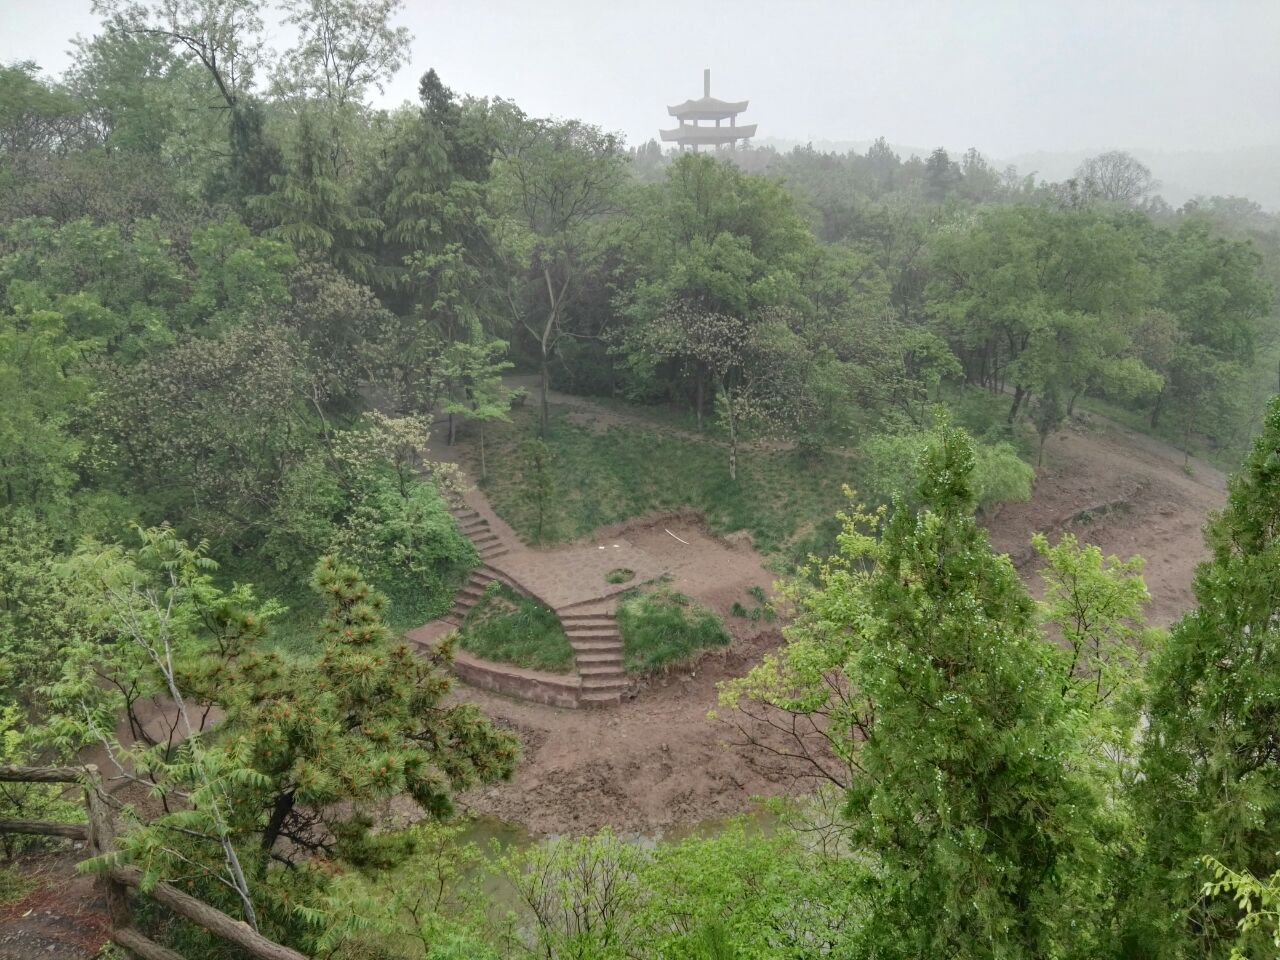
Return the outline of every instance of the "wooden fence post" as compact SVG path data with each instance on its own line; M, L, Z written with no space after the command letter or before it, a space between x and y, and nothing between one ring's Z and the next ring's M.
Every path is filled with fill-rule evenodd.
M0 765L0 782L57 783L80 784L84 791L88 825L6 819L0 820L0 832L31 833L87 840L90 856L99 857L114 851L115 831L110 807L106 800L100 773L95 765L89 764L82 767L24 767ZM150 898L260 960L309 960L304 954L267 939L244 923L189 895L162 880L146 892ZM179 954L152 941L130 926L129 889L142 887L142 872L136 866L124 865L105 868L96 878L107 904L112 941L138 960L184 960Z
M88 816L88 842L91 855L97 857L114 851L115 832L111 812L104 798L101 776L96 765L89 764L84 767L84 784L86 808ZM131 921L127 887L111 876L109 870L98 874L97 881L103 893L113 931L129 928Z

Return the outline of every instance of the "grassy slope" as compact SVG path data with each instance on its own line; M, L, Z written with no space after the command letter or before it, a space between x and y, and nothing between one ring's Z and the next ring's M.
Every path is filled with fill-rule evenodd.
M645 672L688 659L700 650L728 644L729 637L718 617L710 611L693 603L687 596L667 589L634 594L620 605L617 618L624 645L624 663L628 672Z
M799 559L831 545L835 531L834 513L845 504L842 485L860 486L858 459L837 454L810 460L789 451L740 450L737 483L729 480L726 447L641 426L611 427L601 433L569 422L563 415L554 415L546 441L551 449L556 493L551 502L543 541L563 541L583 536L601 525L623 521L655 509L693 508L701 512L714 529L724 532L747 529L761 550ZM519 444L537 433L534 410L514 410L512 424L491 425L486 431L488 478L482 486L496 510L526 539L534 532L534 508L521 495ZM466 440L463 453L470 475L479 477L478 449L473 439Z
M487 590L485 595L467 614L458 630L459 646L484 659L513 664L520 667L562 673L568 673L573 667L573 651L556 615L550 610L522 596L504 585L495 585Z

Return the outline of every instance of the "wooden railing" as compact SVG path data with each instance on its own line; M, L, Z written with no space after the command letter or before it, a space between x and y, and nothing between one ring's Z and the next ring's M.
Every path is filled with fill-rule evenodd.
M0 766L0 781L14 782L79 784L84 789L87 824L60 823L34 820L0 819L0 833L34 834L85 840L91 856L100 856L113 850L115 838L113 820L102 789L102 780L95 765L80 767L28 767ZM144 895L261 960L309 960L303 954L263 937L249 926L167 883L159 881ZM142 872L134 865L108 868L97 877L106 902L113 943L144 960L184 960L179 954L151 940L132 926L128 890L141 890Z

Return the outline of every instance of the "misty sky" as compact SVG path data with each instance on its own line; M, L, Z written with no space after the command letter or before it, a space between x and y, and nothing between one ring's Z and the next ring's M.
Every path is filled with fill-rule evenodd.
M381 99L388 104L414 97L417 77L431 65L459 92L509 97L533 114L581 117L623 133L632 144L655 136L658 126L670 124L664 105L700 95L703 66L713 69L713 93L728 99L751 99L745 120L760 123L759 137L822 141L866 140L882 134L895 144L962 149L972 145L999 159L1034 150L1155 149L1219 150L1280 143L1280 0L1206 0L1202 2L1115 0L971 0L967 2L855 0L640 0L409 0L399 19L415 33L412 60ZM97 29L88 0L0 0L0 61L32 57L55 74L67 65L70 36Z

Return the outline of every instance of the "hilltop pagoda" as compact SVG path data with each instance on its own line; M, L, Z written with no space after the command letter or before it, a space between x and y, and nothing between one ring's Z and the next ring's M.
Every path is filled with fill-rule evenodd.
M755 135L756 124L736 125L736 116L747 108L749 101L728 102L712 98L710 94L710 68L704 70L704 92L702 98L667 107L669 116L678 118L679 126L674 129L659 131L661 139L666 142L677 142L682 150L690 147L696 151L701 146L729 146L732 150L739 139L746 140ZM714 121L714 126L700 124L704 121ZM727 119L729 125L721 125Z

